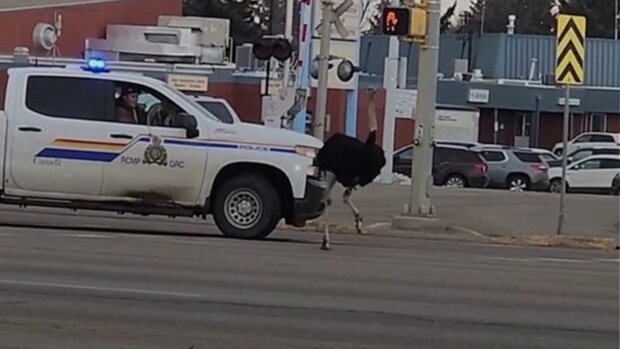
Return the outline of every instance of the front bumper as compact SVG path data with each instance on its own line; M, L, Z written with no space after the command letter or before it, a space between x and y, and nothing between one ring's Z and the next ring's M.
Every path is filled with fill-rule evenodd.
M317 218L325 211L325 204L328 192L328 182L323 178L314 178L308 177L306 180L306 188L304 197L301 199L294 199L292 212L286 219L287 224L297 227L303 227L306 221Z

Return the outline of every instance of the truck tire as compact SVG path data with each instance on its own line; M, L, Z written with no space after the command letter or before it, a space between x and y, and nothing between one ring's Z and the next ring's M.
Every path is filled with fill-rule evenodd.
M269 235L276 227L281 217L281 202L278 192L271 183L262 176L253 174L245 174L229 178L218 188L214 199L212 211L216 225L225 236L243 239L261 239Z

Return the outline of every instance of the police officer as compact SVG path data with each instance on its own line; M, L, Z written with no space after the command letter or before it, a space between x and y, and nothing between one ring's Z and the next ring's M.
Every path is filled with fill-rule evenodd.
M116 101L116 121L126 123L133 123L137 124L142 123L145 119L144 111L138 107L138 90L131 86L123 86L119 97Z

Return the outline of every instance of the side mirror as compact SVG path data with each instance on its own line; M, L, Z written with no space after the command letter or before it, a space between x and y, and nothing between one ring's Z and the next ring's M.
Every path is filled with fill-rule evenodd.
M574 162L572 161L574 160L573 157L568 157L567 160L568 163Z
M184 128L186 131L186 138L195 138L199 136L199 131L197 127L197 122L196 118L192 115L187 113L179 113L174 120L174 127Z
M573 167L572 166L571 170L579 170L583 167L581 165L577 165Z

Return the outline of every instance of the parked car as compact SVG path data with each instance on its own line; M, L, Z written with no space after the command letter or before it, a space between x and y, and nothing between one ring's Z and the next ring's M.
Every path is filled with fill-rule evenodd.
M618 172L614 177L612 181L611 195L616 195L616 196L620 195L620 172Z
M517 148L507 146L486 145L475 148L480 151L488 166L489 188L504 188L512 191L547 190L549 183L549 178L547 173L548 167L540 154L527 149Z
M563 143L561 142L556 143L552 150L556 155L569 154L578 149L596 147L601 147L620 146L620 133L592 132L587 132L579 135L567 143L567 151L563 153Z
M566 176L566 192L596 193L608 193L610 189L613 185L614 179L620 171L620 155L594 155L572 163L567 169ZM561 183L562 167L554 167L549 170L550 182L550 192L561 192Z
M433 152L433 159L432 172L434 179L434 185L460 188L465 187L485 187L487 183L487 178L486 173L488 168L482 156L479 151L469 149L461 146L445 145L435 145ZM414 153L413 146L409 145L398 150L394 153L393 160L393 166L394 172L402 174L411 177L412 173L412 160Z
M574 162L588 157L594 155L620 155L620 146L616 146L614 147L594 147L582 148L568 154L567 163L570 164ZM559 159L548 162L549 167L562 167L562 162L561 158Z
M530 150L540 155L541 159L544 160L549 166L549 162L556 161L561 158L560 157L549 150L541 148L520 148L518 149L526 150Z

